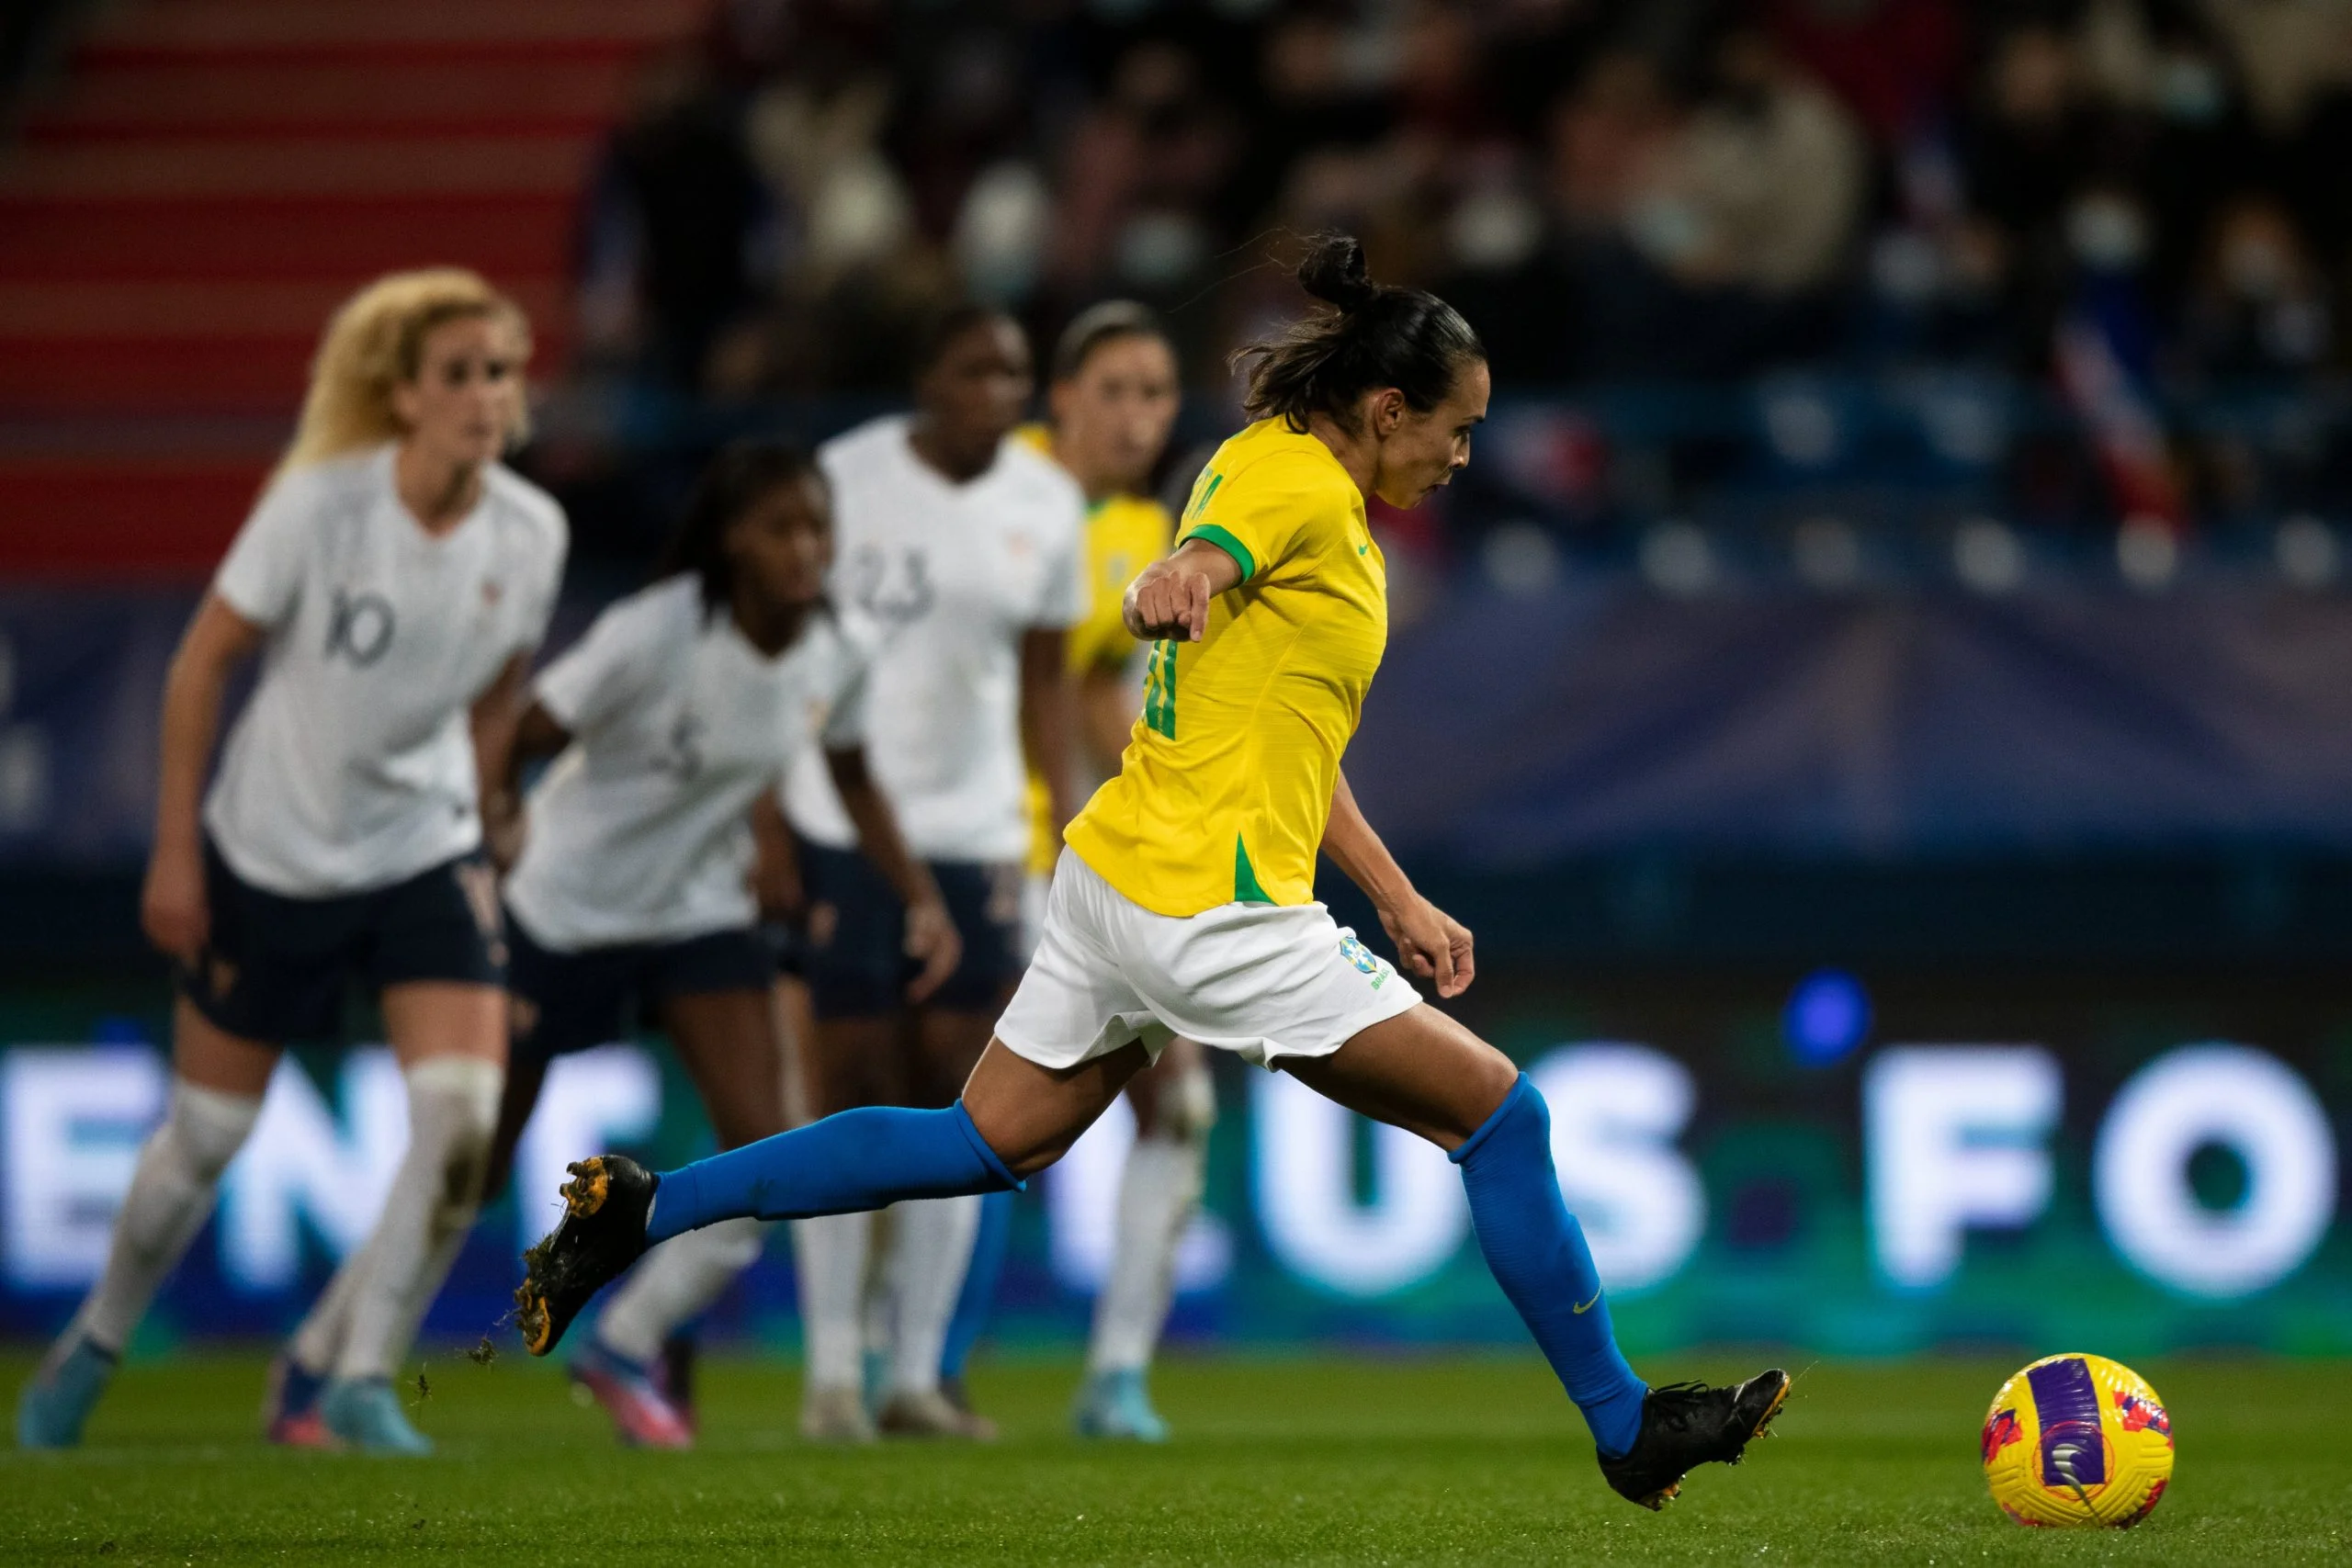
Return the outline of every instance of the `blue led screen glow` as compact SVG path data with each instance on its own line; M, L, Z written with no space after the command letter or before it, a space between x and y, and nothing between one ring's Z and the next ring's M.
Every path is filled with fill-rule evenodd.
M1846 971L1832 968L1816 971L1801 981L1791 994L1782 1014L1782 1035L1793 1057L1808 1066L1828 1066L1843 1059L1859 1048L1869 1035L1872 1014L1869 995L1859 979Z

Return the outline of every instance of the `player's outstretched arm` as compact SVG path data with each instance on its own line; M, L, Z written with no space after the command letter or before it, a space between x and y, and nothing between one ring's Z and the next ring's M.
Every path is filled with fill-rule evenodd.
M888 880L906 908L905 953L921 963L922 968L908 987L908 1000L920 1004L954 973L961 959L960 937L930 870L909 851L889 803L875 783L862 746L826 750L827 762L838 795L855 829L862 852Z
M1433 981L1440 997L1450 998L1465 991L1475 976L1472 932L1417 892L1363 814L1343 773L1339 776L1321 848L1368 897L1409 973Z
M1203 539L1184 541L1171 555L1146 568L1127 588L1123 608L1128 631L1141 640L1156 640L1170 637L1197 641L1205 635L1210 601L1239 584L1242 574L1239 563L1227 551Z

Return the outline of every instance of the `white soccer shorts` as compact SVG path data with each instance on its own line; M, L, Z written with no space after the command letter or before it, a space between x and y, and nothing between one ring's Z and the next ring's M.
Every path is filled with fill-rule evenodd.
M1074 852L1064 849L1054 876L1038 947L1013 998L996 1026L996 1036L1019 1055L1049 1068L1069 1068L1141 1039L1153 1059L1176 1034L1269 1066L1277 1057L1329 1055L1359 1032L1408 1010L1422 999L1408 980L1335 922L1324 905L1226 904L1185 919L1153 914L1116 891Z

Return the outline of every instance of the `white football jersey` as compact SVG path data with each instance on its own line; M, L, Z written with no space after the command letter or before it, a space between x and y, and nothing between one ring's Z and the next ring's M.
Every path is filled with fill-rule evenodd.
M866 746L873 772L914 853L930 860L1017 862L1027 852L1026 767L1019 729L1021 641L1030 628L1068 629L1088 607L1082 542L1084 500L1077 485L1058 465L1018 441L1006 440L989 469L966 484L955 484L915 456L904 415L872 421L824 445L818 458L833 489L836 540L832 596L871 621L879 638L868 694ZM820 845L850 848L854 830L820 763L806 757L792 768L785 795L789 818L800 832Z
M755 855L748 812L795 757L860 743L865 653L833 615L818 614L785 652L768 658L744 639L726 608L705 609L698 579L690 574L670 578L607 607L582 639L537 677L536 699L574 738L529 797L526 848L504 889L511 914L536 942L560 953L630 942L673 941L752 924L758 912L746 881Z
M204 825L221 855L243 881L283 896L316 898L388 886L479 846L481 832L469 709L513 658L537 649L560 588L569 534L554 499L501 465L488 468L479 506L439 536L425 533L397 497L390 446L295 469L273 482L232 545L211 586L231 609L268 631L257 687L232 731L204 807Z

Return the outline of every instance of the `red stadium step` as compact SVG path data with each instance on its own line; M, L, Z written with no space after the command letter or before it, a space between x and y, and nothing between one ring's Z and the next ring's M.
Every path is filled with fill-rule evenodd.
M211 570L252 504L270 464L265 459L70 459L51 461L0 458L0 575L119 570L128 564L153 572L199 575Z
M313 337L331 312L355 290L350 282L312 280L240 282L168 280L130 282L0 283L0 346L43 343L234 339L242 341ZM559 276L504 279L504 286L534 321L560 321L568 304L569 281Z
M196 412L256 412L289 410L300 401L313 339L156 342L137 340L79 344L0 344L0 415L138 414L159 411Z
M578 203L572 192L526 197L447 196L409 198L259 198L202 202L51 199L0 201L0 281L92 281L124 278L220 278L327 277L356 285L380 271L458 261L493 278L560 275L571 268Z
M159 134L204 137L246 135L592 133L613 120L625 106L634 69L629 59L616 57L578 61L505 59L390 66L381 62L345 64L214 64L184 61L114 66L92 73L62 99L27 118L26 140L47 144Z
M0 284L0 412L12 415L135 413L150 411L262 412L290 411L298 404L319 333L334 309L357 287L357 282L311 280L288 283L165 282L122 284ZM560 366L568 346L570 280L558 276L501 279L534 321L537 363Z
M270 462L254 442L175 446L188 417L232 416L279 432L299 403L319 333L332 309L376 275L424 265L469 265L516 295L534 320L541 374L561 365L571 326L571 281L581 199L646 54L689 40L715 0L130 0L107 9L72 59L69 76L0 156L0 415L19 423L0 434L0 570L210 570Z
M337 195L395 197L432 194L543 196L580 190L594 164L595 139L578 135L441 137L188 140L149 139L24 147L0 166L0 202L12 198L161 200Z
M250 56L271 51L361 51L382 53L420 47L522 48L548 45L639 51L689 35L710 7L701 0L416 0L390 6L378 0L163 0L112 12L94 31L85 49L95 60L118 55Z
M320 321L300 339L127 340L26 344L0 343L0 415L17 417L55 414L132 416L158 412L264 414L290 412L300 404ZM539 331L535 363L547 368L560 367L570 351L568 336L554 331Z

